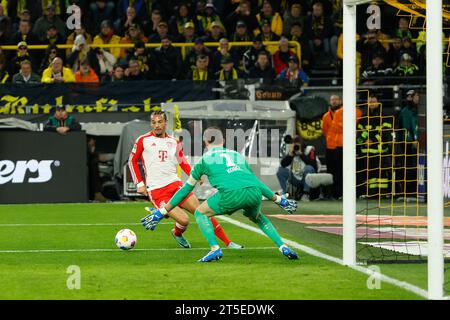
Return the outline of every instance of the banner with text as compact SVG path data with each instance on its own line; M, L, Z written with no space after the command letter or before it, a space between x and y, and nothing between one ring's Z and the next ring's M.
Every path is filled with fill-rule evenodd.
M199 82L187 81L137 81L135 82L115 82L96 84L31 84L27 85L7 84L0 85L0 115L41 114L50 114L54 105L65 105L69 112L82 113L123 112L149 112L154 106L163 102L178 101L195 101L216 99L213 90L216 81L203 81Z

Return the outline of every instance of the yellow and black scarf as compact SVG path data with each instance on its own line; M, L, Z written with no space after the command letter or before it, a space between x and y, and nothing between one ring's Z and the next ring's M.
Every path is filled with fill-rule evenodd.
M223 68L219 73L219 80L222 81L234 80L238 79L238 74L235 68L234 68L230 71L232 72L225 72L225 71Z
M192 19L191 19L187 17L179 17L176 21L178 33L181 34L183 34L184 26L187 22L192 22Z
M4 15L7 16L8 16L8 0L1 0L0 3L3 7L4 11ZM17 1L20 2L20 0Z
M3 84L7 82L5 81L7 81L9 77L9 73L6 71L2 72L4 73L0 72L0 83Z
M319 18L313 17L312 22L312 29L314 33L316 36L320 36L322 33L324 29L324 17L322 16Z
M199 71L197 67L194 67L192 73L192 80L197 81L204 81L208 80L208 72L207 70L202 72Z

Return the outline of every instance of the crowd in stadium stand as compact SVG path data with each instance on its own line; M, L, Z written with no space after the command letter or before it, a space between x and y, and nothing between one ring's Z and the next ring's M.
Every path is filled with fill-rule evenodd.
M131 81L149 79L231 80L241 78L256 78L297 80L303 85L308 84L310 70L315 69L340 69L343 49L342 24L342 0L282 0L278 1L260 0L117 0L1 0L0 5L0 46L9 45L16 46L16 50L0 50L0 82L30 83L41 82L70 82ZM381 30L368 30L363 24L357 28L360 34L357 46L360 57L360 81L364 84L393 84L388 76L398 76L394 83L402 83L402 77L423 75L425 64L425 33L411 28L409 18L395 16L395 11L383 10L383 21L392 21L392 25ZM70 31L66 25L67 17L66 8L72 4L78 5L82 11L81 27ZM133 48L97 48L95 44L133 44ZM279 41L279 46L274 50L266 50L263 41ZM183 52L174 43L192 43L187 52ZM27 47L36 44L47 45L47 50L32 50ZM295 48L287 42L294 41L300 43L301 53L296 55ZM230 42L252 42L252 46L230 46ZM218 42L218 47L207 47L204 42ZM59 44L73 45L70 49L58 49ZM146 43L158 44L157 48L147 48Z

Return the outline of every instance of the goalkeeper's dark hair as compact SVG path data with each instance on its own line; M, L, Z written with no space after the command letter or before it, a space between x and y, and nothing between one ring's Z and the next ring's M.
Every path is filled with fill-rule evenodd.
M223 130L220 128L216 126L209 126L205 131L203 137L204 137L204 141L208 142L209 144L213 144L217 145L220 144L224 144L225 139L224 138Z
M153 116L161 116L161 115L163 116L165 121L169 120L167 118L167 113L166 115L165 111L161 110L156 110L152 112L150 116L150 120Z

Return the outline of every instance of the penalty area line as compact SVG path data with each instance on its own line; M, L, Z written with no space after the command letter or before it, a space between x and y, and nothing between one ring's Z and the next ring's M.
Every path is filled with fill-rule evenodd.
M143 224L132 222L133 223L121 222L116 223L36 223L30 223L4 224L0 224L0 228L15 227L80 227L101 226L123 226L121 227L130 226L140 226ZM160 222L159 225L172 225L176 222ZM190 221L189 224L196 224L196 221ZM228 222L223 222L226 223Z
M20 223L22 224L0 224L0 227L57 227L61 226L65 227L65 226L69 227L74 226L78 227L79 226L116 226L123 225L130 226L141 225L140 223L136 223L132 222L134 223L46 223L36 224L32 223L28 224ZM163 223L166 224L168 223Z
M425 290L409 283L390 277L361 266L352 266L344 264L343 260L323 253L314 249L285 238L281 238L286 244L292 247L300 250L310 255L333 262L340 265L348 267L352 269L360 272L384 282L396 286L420 296L424 298L428 299L428 292ZM236 220L232 218L223 216L215 216L219 219L235 225L242 228L267 237L260 229L247 224Z
M134 222L132 223L121 222L117 223L52 223L32 224L34 223L26 224L0 224L0 228L5 227L82 227L87 226L85 227L94 226L140 226L143 224ZM159 225L172 225L176 222L160 222ZM190 224L195 224L196 222L191 220Z

